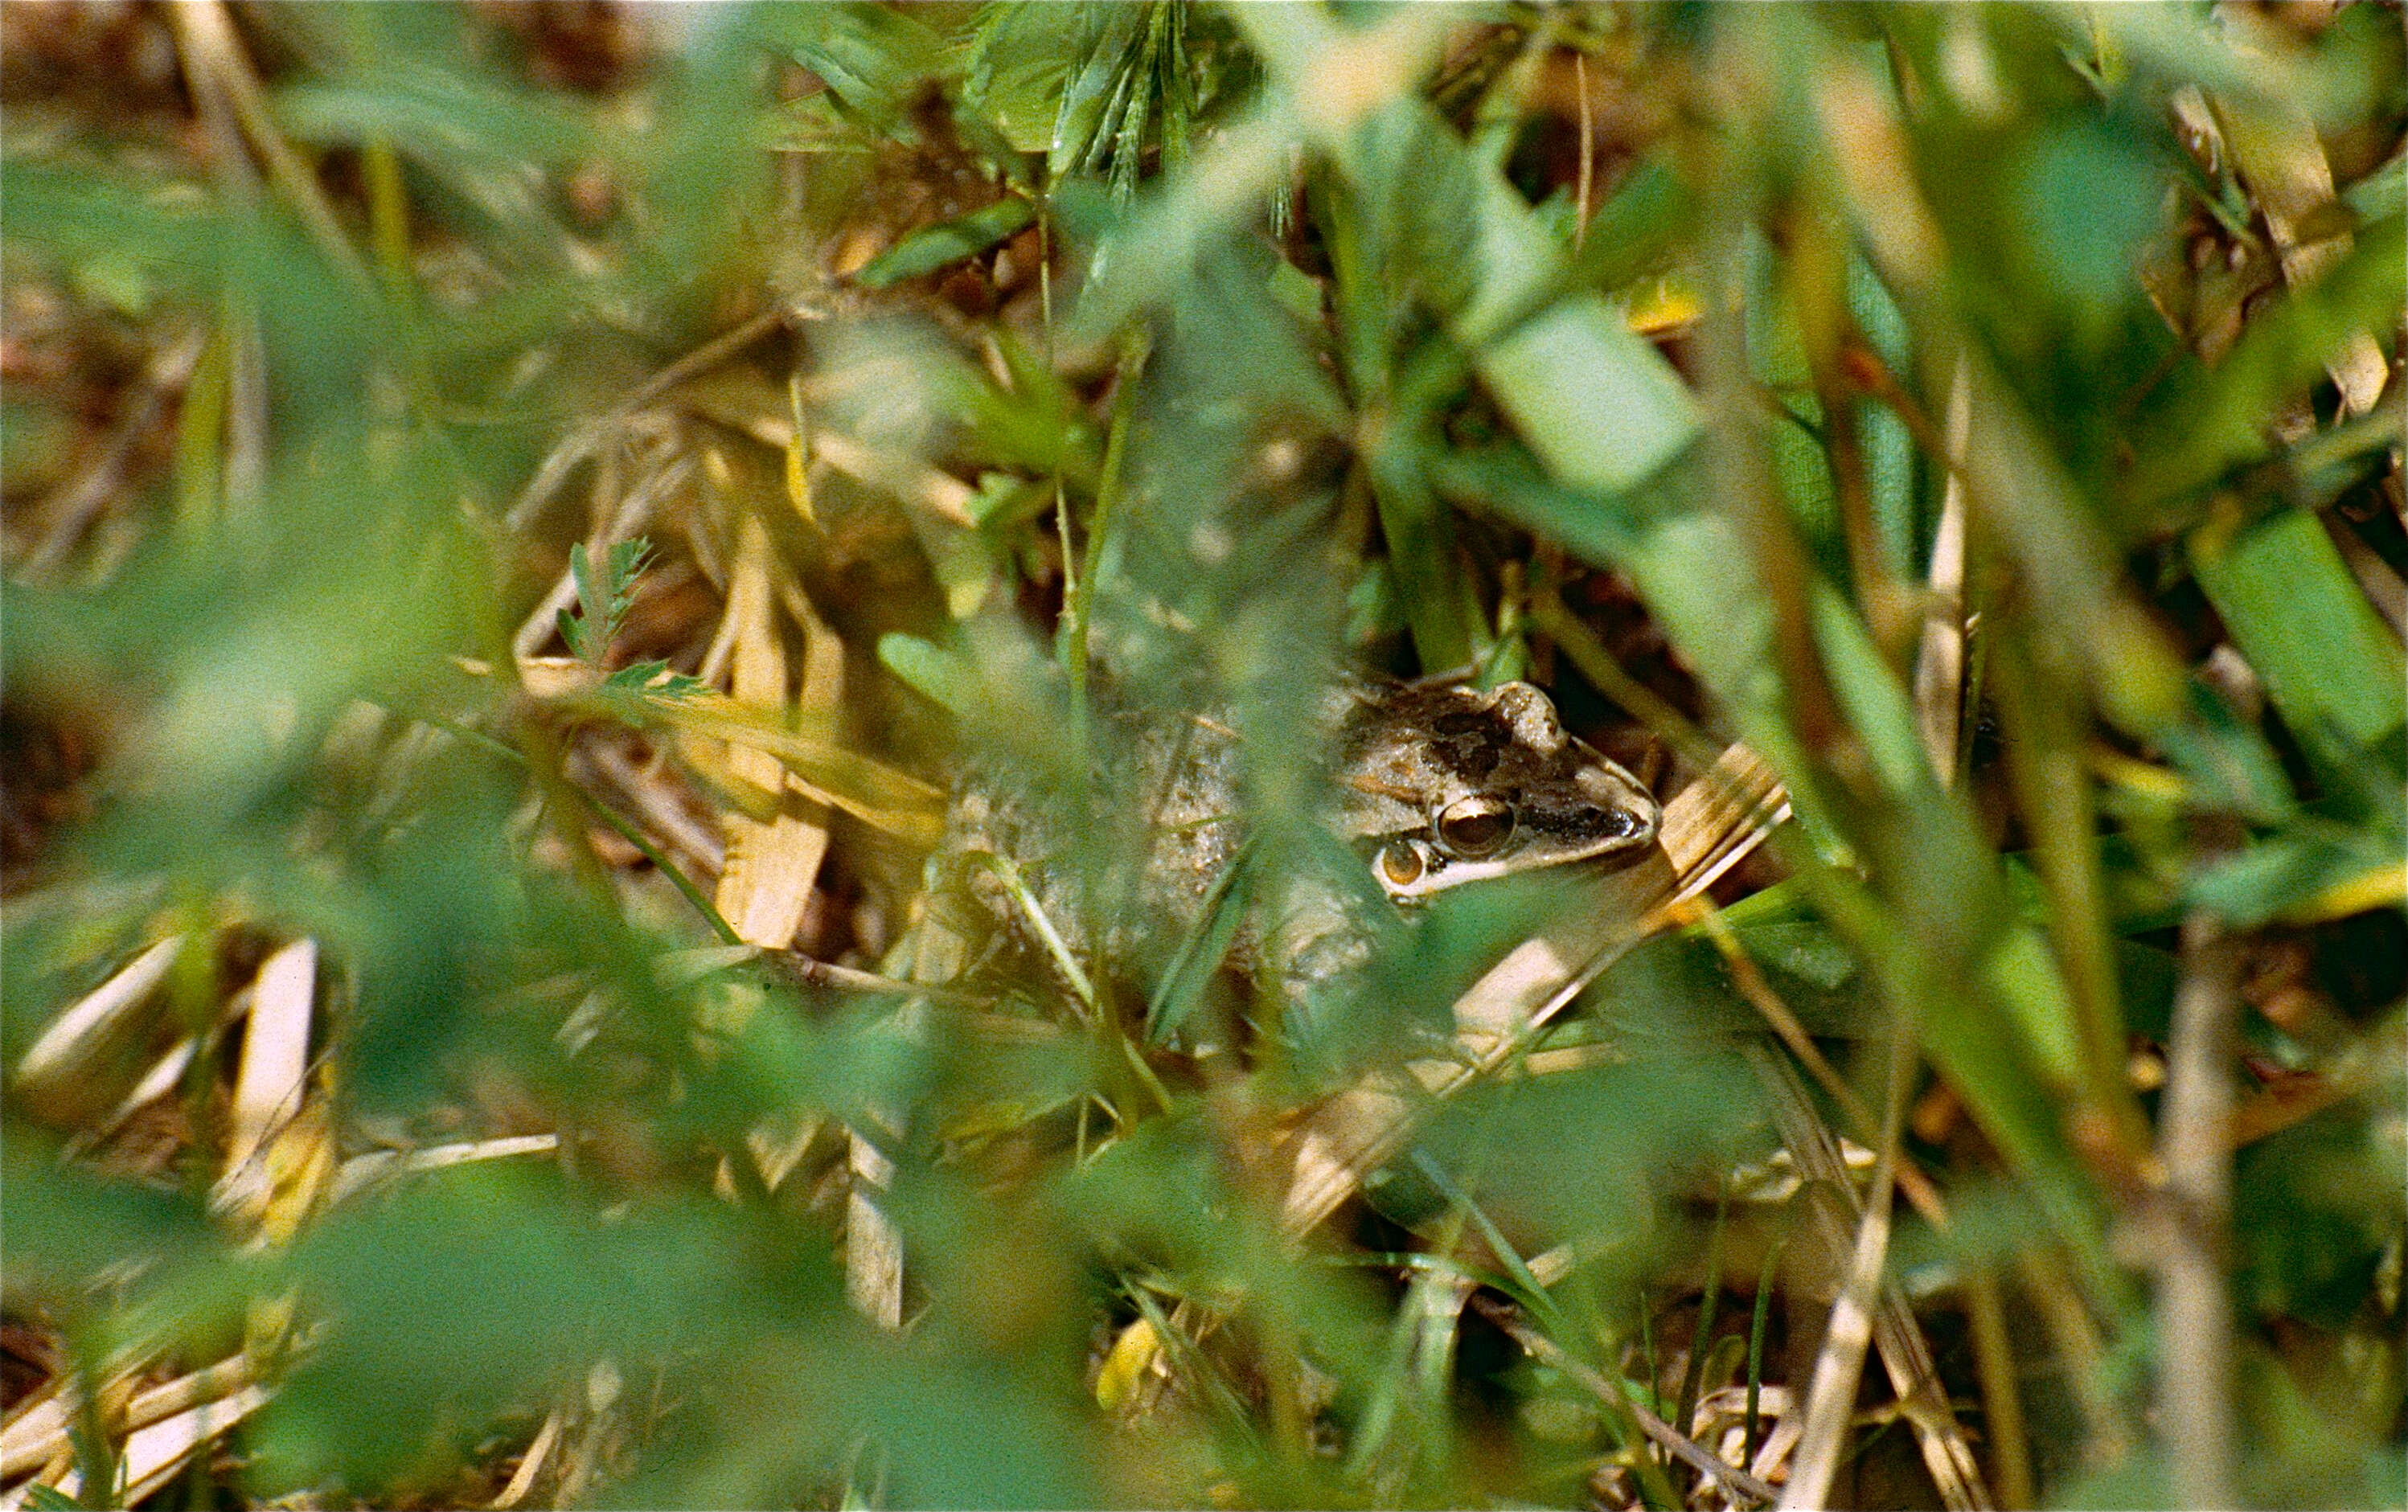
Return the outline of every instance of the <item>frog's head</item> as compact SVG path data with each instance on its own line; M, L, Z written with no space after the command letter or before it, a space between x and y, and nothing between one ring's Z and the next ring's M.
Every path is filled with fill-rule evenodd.
M1342 732L1339 777L1341 833L1366 856L1382 889L1397 903L1415 902L1461 884L1578 863L1636 858L1656 840L1659 813L1656 801L1632 775L1564 730L1545 693L1516 680L1484 692L1455 686L1391 688L1360 697Z

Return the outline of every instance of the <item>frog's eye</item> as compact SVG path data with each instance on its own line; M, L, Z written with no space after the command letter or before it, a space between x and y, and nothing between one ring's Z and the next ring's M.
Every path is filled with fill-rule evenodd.
M1512 806L1495 797L1474 796L1461 799L1448 806L1438 819L1437 829L1440 838L1452 851L1465 858L1480 858L1494 852L1512 835L1515 820Z
M1425 863L1420 853L1412 845L1402 842L1391 842L1380 849L1377 858L1377 864L1383 877L1392 886L1400 888L1411 886L1420 878L1425 869Z

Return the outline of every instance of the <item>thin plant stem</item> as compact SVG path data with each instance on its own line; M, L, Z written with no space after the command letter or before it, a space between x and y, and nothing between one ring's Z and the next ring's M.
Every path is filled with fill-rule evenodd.
M1742 1462L1752 1471L1761 1441L1760 1396L1764 1346L1768 1329L1772 1284L1776 1268L1787 1244L1788 1233L1785 1224L1780 1236L1768 1248L1759 1267L1753 1305L1747 1353L1747 1386Z
M2158 1416L2177 1505L2200 1508L2240 1505L2232 1448L2237 1430L2232 1394L2233 1328L2223 1251L2227 1248L2231 1180L2232 1054L2238 1018L2243 944L2214 916L2195 908L2181 927L2181 977L2173 1009L2158 1148L2167 1180L2152 1224L2157 1254Z
M1974 1268L1967 1277L1965 1296L1967 1316L1983 1400L1994 1480L2002 1507L2013 1512L2034 1505L2034 1490L2014 1354L2008 1334L1999 1276L1987 1265Z
M2045 918L2081 1037L2080 1071L2091 1126L2085 1143L2130 1160L2145 1144L2145 1123L2125 1074L2127 1051L2098 845L2097 818L2090 782L2085 773L2072 671L2050 664L2038 637L2016 627L1998 636L1995 653L2000 662L1997 702L2006 728L2007 766L2018 805L2032 837L2035 866L2052 904Z
M266 166L270 178L298 215L310 235L340 271L366 282L367 269L310 171L278 130L261 89L222 0L194 0L169 8L184 56L206 70L235 121Z
M1616 663L1598 637L1569 611L1553 582L1534 586L1526 608L1529 627L1553 640L1591 686L1629 713L1701 771L1713 767L1720 749L1677 708L1635 679Z
M1097 1003L1096 988L1011 859L987 852L979 852L971 859L988 869L998 880L1037 934L1043 947L1086 1012L1093 1016Z
M1652 1307L1643 1281L1638 1291L1638 1307L1642 1360L1646 1369L1645 1390L1650 1399L1658 1399L1660 1372L1653 1334Z
M1097 578L1111 528L1117 519L1123 490L1124 462L1134 408L1137 381L1146 359L1146 349L1134 341L1124 349L1117 377L1104 457L1099 471L1095 506L1089 521L1082 569L1066 582L1065 635L1068 671L1077 714L1084 716L1087 681L1089 634Z
M1704 1364L1715 1322L1722 1282L1723 1243L1729 1205L1727 1189L1717 1191L1714 1221L1708 1239L1705 1277L1700 1298L1698 1317L1671 1422L1683 1434L1693 1433L1693 1419L1703 1380Z
M1573 58L1579 113L1578 129L1578 160L1574 246L1576 252L1584 246L1591 211L1594 173L1595 132L1590 105L1590 87L1584 50L1575 49Z
M736 945L746 943L701 890L640 829L608 805L570 781L566 786L581 800L586 809L636 849L662 873L710 927L724 944Z
M368 192L372 246L378 272L389 296L400 302L409 296L412 274L408 221L408 206L399 156L389 139L380 135L370 137L363 147L363 166Z

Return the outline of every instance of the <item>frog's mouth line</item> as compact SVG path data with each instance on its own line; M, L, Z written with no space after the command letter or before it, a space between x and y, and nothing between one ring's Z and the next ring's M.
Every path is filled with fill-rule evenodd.
M1390 846L1409 847L1418 866L1406 880L1400 880L1377 849L1367 858L1375 880L1391 901L1401 905L1419 904L1440 892L1510 876L1533 874L1534 869L1513 849L1476 860L1449 856L1428 839L1417 836L1389 842ZM1566 867L1619 870L1639 861L1654 847L1658 829L1652 820L1641 820L1640 828L1628 835L1598 837L1589 849L1559 856L1539 870L1552 871Z

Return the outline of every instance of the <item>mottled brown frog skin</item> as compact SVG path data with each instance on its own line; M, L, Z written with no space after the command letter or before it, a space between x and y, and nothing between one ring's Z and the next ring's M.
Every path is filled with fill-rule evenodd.
M1527 683L1510 682L1484 692L1456 686L1393 685L1342 689L1328 703L1333 833L1358 857L1378 891L1292 879L1282 895L1255 899L1255 919L1235 945L1240 957L1261 953L1296 991L1359 963L1369 949L1361 896L1410 907L1455 886L1568 865L1635 860L1655 843L1659 809L1636 777L1564 731L1546 694ZM1041 802L992 773L968 777L957 791L945 842L931 869L932 892L955 900L948 917L963 946L962 969L996 953L1033 950L1025 913L979 855L1006 857L1027 881L1031 895L1077 957L1155 969L1203 918L1218 883L1242 849L1238 737L1218 721L1195 718L1149 728L1123 719L1127 757L1099 768L1085 792Z
M1409 904L1465 883L1641 852L1655 841L1659 808L1633 776L1562 729L1553 705L1538 688L1517 680L1484 693L1458 687L1402 687L1379 693L1343 728L1339 769L1340 833L1369 858L1375 879L1392 900Z

